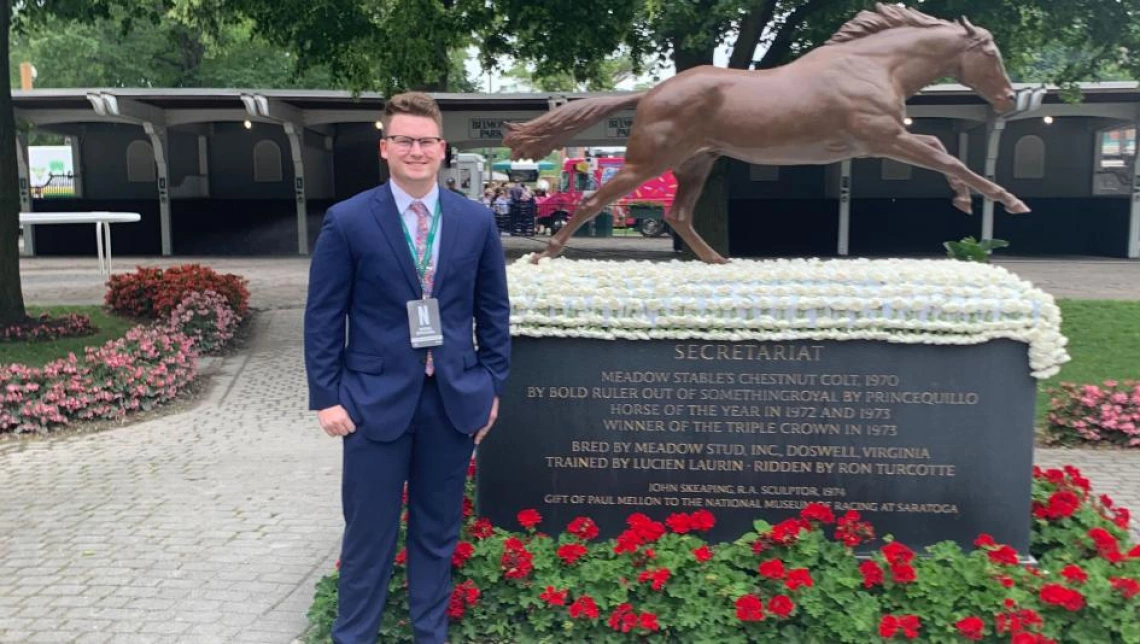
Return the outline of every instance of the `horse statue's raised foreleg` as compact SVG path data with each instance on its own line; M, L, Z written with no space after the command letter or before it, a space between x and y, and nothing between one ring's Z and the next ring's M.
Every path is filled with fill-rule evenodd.
M946 178L954 194L953 205L958 209L968 214L972 214L972 201L969 187L962 180L951 174L945 174ZM931 135L912 134L913 136L936 150L944 154L949 154L948 150L937 136Z
M872 155L886 157L939 172L947 176L949 180L957 179L993 201L1001 203L1010 214L1028 213L1030 209L1017 197L999 185L973 172L958 159L947 152L940 145L936 148L919 136L905 132L893 137L868 141L866 145Z
M646 167L627 160L621 170L595 192L581 201L570 220L551 238L545 250L533 257L531 261L535 263L545 257L552 258L559 255L576 230L595 217L608 204L616 201L634 190L640 185L661 173L668 168L656 167Z
M715 153L699 153L675 167L674 172L677 182L677 190L673 203L665 217L672 228L688 245L695 255L704 262L720 264L727 263L726 259L709 246L694 230L692 217L706 180L717 158Z

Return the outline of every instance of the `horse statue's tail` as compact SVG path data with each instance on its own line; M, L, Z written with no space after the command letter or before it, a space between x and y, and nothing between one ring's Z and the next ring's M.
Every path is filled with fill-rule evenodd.
M502 142L512 150L511 159L541 159L570 140L573 135L617 111L636 106L646 92L613 97L603 97L571 101L539 117L523 123L506 123L509 133Z

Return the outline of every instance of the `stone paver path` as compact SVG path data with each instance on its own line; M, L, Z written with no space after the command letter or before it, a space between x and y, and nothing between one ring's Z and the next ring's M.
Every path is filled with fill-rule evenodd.
M303 631L315 581L333 567L342 528L339 506L340 446L317 429L314 416L305 410L306 396L301 351L301 330L307 259L212 259L203 263L251 277L254 306L262 309L249 349L220 363L209 394L191 411L92 435L0 445L0 643L47 642L258 642L287 644ZM1025 260L1005 264L1057 295L1140 299L1140 262L1085 261L1060 263ZM86 259L31 259L22 261L29 302L100 302L103 282ZM1071 463L1083 468L1098 489L1140 513L1140 454L1070 450L1038 450L1037 462L1049 466ZM164 259L145 262L170 265L187 259Z

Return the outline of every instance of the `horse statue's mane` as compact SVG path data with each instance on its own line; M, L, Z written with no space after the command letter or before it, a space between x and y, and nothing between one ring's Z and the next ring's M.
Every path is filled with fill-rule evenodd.
M826 42L824 46L846 43L890 29L898 27L912 27L929 28L949 25L953 23L923 13L910 7L877 3L874 11L866 10L862 11L844 25Z

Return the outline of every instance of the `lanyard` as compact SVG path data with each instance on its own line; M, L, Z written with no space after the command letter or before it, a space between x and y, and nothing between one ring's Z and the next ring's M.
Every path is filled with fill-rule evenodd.
M424 276L431 261L432 252L440 218L441 210L439 200L437 200L435 206L431 227L426 240L425 251L422 257L418 257L415 244L406 226L404 228L405 237L407 242L418 274L422 284Z

